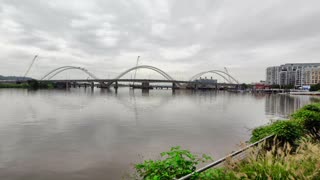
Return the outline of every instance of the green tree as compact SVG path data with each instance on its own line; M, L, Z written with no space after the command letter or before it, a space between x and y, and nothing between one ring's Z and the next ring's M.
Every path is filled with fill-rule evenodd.
M39 82L36 80L28 80L28 84L31 89L38 89L39 87Z
M310 90L311 91L319 91L320 89L320 83L313 85L311 85Z

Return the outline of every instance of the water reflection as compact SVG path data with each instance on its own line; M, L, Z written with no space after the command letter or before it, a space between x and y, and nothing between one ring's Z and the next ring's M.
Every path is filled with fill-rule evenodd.
M287 95L273 94L269 94L267 95L266 96L266 103L265 110L267 115L270 115L283 118L286 118L298 109L307 104L311 102L315 102L319 101L319 98L317 98L310 96L297 96Z
M142 154L146 158L156 158L160 152L167 150L172 146L180 145L196 153L204 153L212 155L216 159L235 149L240 141L246 141L249 137L250 133L249 129L265 124L273 117L284 117L303 105L310 102L319 101L318 97L275 95L230 93L222 91L189 91L177 90L173 92L165 90L153 90L146 92L120 87L116 93L114 89L96 89L72 88L68 91L50 90L35 91L17 90L6 90L0 89L0 101L3 105L0 109L1 118L0 125L0 179L97 179L120 179L124 172L130 169L130 164L140 160L138 154Z

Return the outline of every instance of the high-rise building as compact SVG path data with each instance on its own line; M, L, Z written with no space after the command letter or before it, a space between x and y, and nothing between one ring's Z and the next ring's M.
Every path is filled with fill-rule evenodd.
M297 87L303 86L306 85L315 84L319 83L319 79L320 63L289 63L284 65L269 67L266 70L266 83L270 85L293 85Z
M311 72L311 84L316 84L320 83L320 67L316 68L313 68Z
M270 85L275 85L279 84L279 66L275 66L271 67L268 67L266 71L266 83Z

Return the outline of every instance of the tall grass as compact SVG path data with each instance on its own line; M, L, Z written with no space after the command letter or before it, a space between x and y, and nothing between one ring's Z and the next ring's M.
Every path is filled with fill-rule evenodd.
M290 143L286 143L280 147L276 143L274 145L272 149L268 150L263 149L262 146L254 148L249 152L244 160L238 161L230 161L226 163L224 171L228 174L234 174L233 179L260 179L264 180L275 179L283 180L292 179L309 179L311 180L316 179L320 179L320 143L311 142L308 140L302 140L298 147L294 152ZM209 171L215 171L214 169Z

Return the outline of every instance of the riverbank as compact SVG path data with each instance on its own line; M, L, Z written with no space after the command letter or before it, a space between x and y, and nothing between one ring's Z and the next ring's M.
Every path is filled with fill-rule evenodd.
M39 82L36 80L29 80L26 82L21 83L15 82L6 82L0 83L0 89L3 88L8 88L25 89L51 89L55 88L54 84L51 83Z
M30 88L29 84L25 83L20 84L12 83L0 83L0 88L15 88L22 89L20 88L25 89Z
M293 95L307 95L316 96L320 96L320 92L318 91L316 92L291 92L288 94Z
M225 162L223 168L217 169L212 169L205 173L205 177L211 176L215 179L230 177L230 179L267 179L271 177L274 179L318 179L320 176L320 171L319 167L320 163L320 103L316 103L305 106L296 112L292 114L289 120L282 120L254 129L250 141L255 142L271 135L275 138L269 138L263 143L247 152L245 158L240 160L231 159Z
M162 159L154 161L152 160L144 161L144 163L135 165L137 172L135 176L144 179L178 179L184 177L189 174L192 174L192 179L267 179L271 178L278 179L317 179L320 175L320 103L305 106L290 116L290 120L280 120L264 126L259 127L253 130L250 142L256 142L267 137L274 136L274 138L270 138L265 141L246 153L244 159L234 159L230 158L226 160L223 167L210 169L201 173L195 173L196 165L203 161L207 161L211 159L206 156L199 158L186 150L181 150L180 147L174 147L168 152L161 153Z

